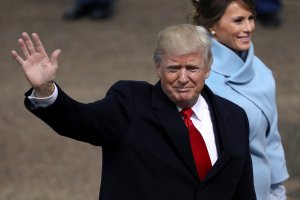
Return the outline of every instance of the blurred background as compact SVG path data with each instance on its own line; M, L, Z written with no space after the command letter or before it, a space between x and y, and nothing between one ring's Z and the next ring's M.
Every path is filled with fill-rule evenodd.
M115 5L115 13L111 18L104 20L92 20L86 17L75 21L66 21L62 17L65 8L74 3L72 0L54 0L50 1L40 0L0 0L0 90L1 94L0 103L0 200L7 200L72 200L93 200L98 199L101 173L101 148L59 136L42 122L27 111L23 104L24 92L30 89L20 68L10 55L12 49L18 49L17 40L22 32L37 32L40 36L48 53L58 48L62 49L59 71L57 77L57 81L68 94L77 100L84 102L94 101L104 96L111 84L120 79L144 80L154 83L158 80L154 73L154 66L152 62L152 55L157 32L166 26L176 23L192 23L187 17L191 10L190 0L118 0ZM300 199L300 158L299 154L300 132L300 39L299 35L300 7L300 0L284 0L284 9L282 13L283 24L276 28L267 28L258 24L253 40L256 53L273 71L277 84L277 99L279 114L279 127L285 149L290 178L286 184L289 200Z

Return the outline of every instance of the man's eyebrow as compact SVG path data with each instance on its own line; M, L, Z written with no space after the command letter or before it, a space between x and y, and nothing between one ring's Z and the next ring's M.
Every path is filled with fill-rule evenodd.
M170 64L172 65L167 65L166 68L181 68L182 66L178 64Z
M203 65L195 64L187 64L186 67L193 67L198 68L202 66Z

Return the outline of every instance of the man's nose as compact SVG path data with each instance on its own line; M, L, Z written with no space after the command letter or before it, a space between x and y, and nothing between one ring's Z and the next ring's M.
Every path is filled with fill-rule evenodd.
M182 68L181 70L180 68L178 80L180 83L184 83L188 82L189 78L188 77L188 71L184 68Z

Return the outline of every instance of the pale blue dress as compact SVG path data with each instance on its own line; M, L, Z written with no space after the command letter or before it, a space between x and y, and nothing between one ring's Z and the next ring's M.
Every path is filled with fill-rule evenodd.
M278 117L275 96L275 82L271 70L264 65L254 54L254 51L252 43L248 53L246 51L244 60L236 53L218 42L212 38L212 45L213 63L211 73L206 83L212 90L216 94L228 99L242 107L246 112L249 120L250 132L249 140L250 144L250 150L253 164L254 180L255 189L258 200L269 200L271 184L277 184L283 182L289 177L286 165L285 157L280 135L278 131Z

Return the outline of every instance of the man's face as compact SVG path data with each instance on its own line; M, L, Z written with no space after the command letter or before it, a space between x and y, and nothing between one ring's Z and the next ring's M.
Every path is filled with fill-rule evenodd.
M192 107L196 102L203 87L205 83L205 79L208 78L210 72L210 68L206 66L203 58L201 52L184 55L179 55L181 56L166 54L168 55L164 55L160 63L156 66L156 70L157 74L161 81L161 85L163 90L168 97L177 105L182 108Z

